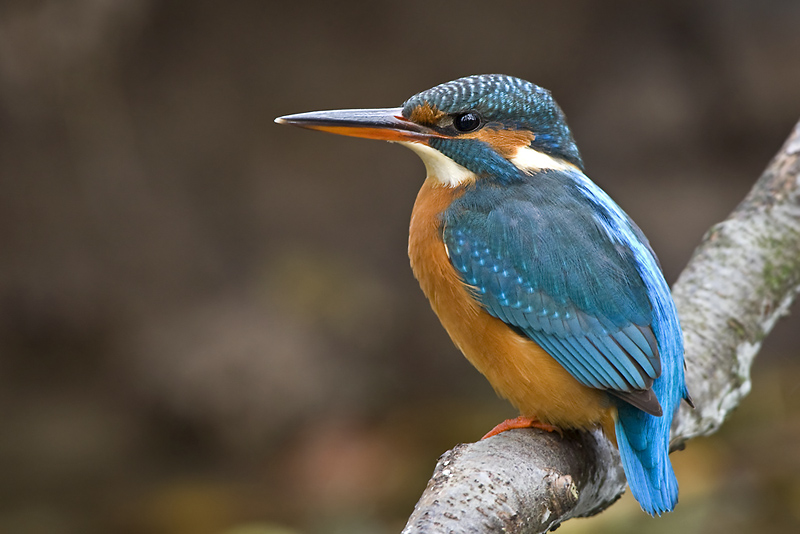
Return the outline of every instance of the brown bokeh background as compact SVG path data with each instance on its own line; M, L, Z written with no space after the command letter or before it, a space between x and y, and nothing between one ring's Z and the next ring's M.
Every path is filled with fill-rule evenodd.
M425 170L414 154L388 144L315 134L272 124L277 115L316 109L395 106L422 89L466 74L496 72L518 75L551 89L566 112L592 177L640 223L662 260L668 280L673 282L708 226L722 219L741 199L800 116L800 4L792 0L487 2L303 2L151 0L7 0L0 5L0 527L2 533L247 534L398 533L441 452L460 442L473 440L512 411L453 348L412 278L405 254L409 213ZM797 319L792 316L779 324L756 363L753 392L719 435L695 441L674 457L683 497L676 512L658 521L645 518L629 497L598 518L569 522L561 531L624 532L797 532L800 527L800 379Z

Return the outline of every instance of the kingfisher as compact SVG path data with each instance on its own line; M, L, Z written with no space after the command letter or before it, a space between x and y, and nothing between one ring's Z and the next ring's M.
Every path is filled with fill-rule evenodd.
M396 108L332 110L294 114L277 118L275 122L344 135L398 142L420 156L428 172L412 210L408 251L413 273L452 341L491 384L499 395L509 400L522 414L497 426L485 438L512 428L535 427L547 430L600 428L618 448L629 487L644 511L654 516L673 510L678 501L678 484L668 455L671 422L682 399L692 404L684 379L683 339L676 308L656 256L643 233L628 215L585 174L583 162L563 112L548 91L528 81L505 75L493 74L463 77L420 92Z

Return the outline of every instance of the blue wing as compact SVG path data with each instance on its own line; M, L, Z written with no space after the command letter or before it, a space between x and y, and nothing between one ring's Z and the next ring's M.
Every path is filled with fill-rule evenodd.
M642 273L641 262L631 244L632 238L650 254L649 247L642 234L614 203L604 195L600 200L571 176L555 172L537 174L530 182L495 187L490 183L475 185L444 212L442 232L451 262L488 312L512 326L539 344L579 381L587 386L607 390L633 405L653 415L661 415L661 407L651 388L653 381L662 373L658 345L653 329L654 311Z

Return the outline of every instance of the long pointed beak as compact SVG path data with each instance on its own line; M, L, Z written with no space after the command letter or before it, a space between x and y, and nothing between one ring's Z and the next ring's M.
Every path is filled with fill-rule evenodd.
M275 119L276 123L290 125L348 136L391 141L409 141L424 142L427 138L440 136L432 130L414 123L402 116L402 108L366 109L336 110L302 113L283 116Z

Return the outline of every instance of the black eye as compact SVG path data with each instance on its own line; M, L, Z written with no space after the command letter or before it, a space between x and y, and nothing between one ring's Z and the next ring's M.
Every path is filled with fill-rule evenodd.
M454 117L453 124L456 129L461 132L470 132L478 129L481 124L481 118L476 112L466 112Z

